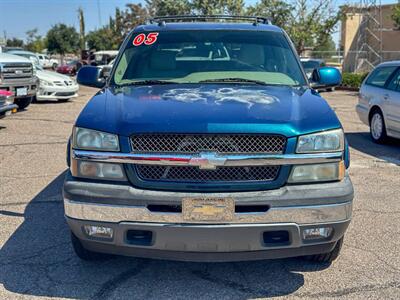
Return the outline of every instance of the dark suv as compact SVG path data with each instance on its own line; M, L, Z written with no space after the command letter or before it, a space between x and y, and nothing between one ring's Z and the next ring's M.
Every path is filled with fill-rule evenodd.
M108 78L102 77L102 70L92 66L83 67L78 74L78 83L102 88L87 104L76 120L68 150L68 161L70 168L63 187L65 214L72 233L72 242L77 255L83 259L92 259L103 253L183 260L223 261L305 256L317 261L332 261L338 256L352 212L353 188L347 170L349 163L348 147L338 118L323 98L310 87L292 43L283 30L268 23L266 19L254 17L188 17L153 18L148 24L136 27L125 40ZM314 85L341 82L340 74L336 69L324 67L317 70L319 82Z

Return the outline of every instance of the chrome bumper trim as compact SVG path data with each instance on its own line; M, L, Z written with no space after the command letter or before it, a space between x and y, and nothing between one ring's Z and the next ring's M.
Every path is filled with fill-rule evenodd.
M352 211L352 201L338 204L301 206L273 207L264 213L236 213L233 220L228 222L231 224L262 224L285 223L310 224L336 222L345 221L351 219ZM116 205L86 203L74 201L64 198L65 215L70 218L90 221L111 222L115 223L124 222L137 222L170 223L178 224L189 223L195 223L192 221L185 221L182 213L168 213L152 212L148 210L146 206L138 206ZM212 224L221 224L226 222L213 221Z
M224 166L234 167L241 166L254 166L277 165L293 165L314 164L332 162L340 162L343 158L343 152L304 154L259 154L237 155L217 155L214 153L200 153L199 155L177 154L143 154L131 153L109 152L78 150L72 150L72 158L75 159L96 161L100 162L121 163L155 165L180 166L196 166L205 169L213 169L217 167Z

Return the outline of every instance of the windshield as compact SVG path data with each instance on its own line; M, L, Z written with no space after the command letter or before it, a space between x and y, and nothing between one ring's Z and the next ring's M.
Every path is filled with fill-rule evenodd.
M306 81L291 47L285 36L279 32L259 31L201 30L203 31L186 30L178 31L134 33L118 62L111 84L123 85L140 81L158 80L185 83L213 82L230 78L232 82L239 82L241 78L249 81L254 80L262 83L274 85L288 85L292 86L305 85Z

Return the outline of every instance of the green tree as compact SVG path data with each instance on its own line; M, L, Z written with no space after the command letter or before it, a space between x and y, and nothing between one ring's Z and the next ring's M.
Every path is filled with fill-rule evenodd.
M336 54L336 46L334 41L333 40L332 36L330 36L326 39L325 39L323 43L316 43L317 45L313 50L313 55L314 57L323 58L329 58Z
M191 6L189 0L146 0L146 6L148 13L152 16L185 15L191 13Z
M47 33L47 48L50 53L54 53L61 54L63 57L67 53L76 53L79 48L79 35L74 27L63 24L57 24L52 27Z
M394 21L396 28L400 30L400 1L399 4L396 5L393 9L392 20Z
M104 26L103 28L89 32L86 37L89 49L104 50L114 50L118 49L120 41L119 40L115 35L115 32L109 27L111 26Z
M20 39L13 37L15 38L9 39L7 39L6 44L7 47L23 47L24 45L24 41Z
M192 0L191 4L194 13L204 15L226 14L233 15L239 15L243 13L244 9L244 0Z
M292 5L280 0L262 0L253 6L249 6L247 9L247 14L252 15L267 16L271 20L273 24L285 29L287 29L291 25L287 22L292 18L292 11L294 8Z
M143 24L145 21L149 16L149 14L147 8L142 6L141 4L127 4L125 10L121 12L121 23L120 21L121 29L121 36L124 37L135 27L140 24Z
M38 29L36 28L33 29L26 32L27 38L27 42L25 47L28 51L37 52L41 52L46 46L45 38L44 40L38 33Z
M292 39L299 54L300 54L304 51L305 47L317 47L326 43L336 29L336 26L342 17L342 13L335 8L333 0L297 0L294 6L294 10L292 12L292 16L286 29Z

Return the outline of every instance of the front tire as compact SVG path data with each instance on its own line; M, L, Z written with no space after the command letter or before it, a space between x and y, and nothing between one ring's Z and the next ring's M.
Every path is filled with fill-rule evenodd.
M312 255L306 256L304 258L309 261L321 263L331 263L338 258L339 255L341 250L344 238L343 236L340 240L338 240L334 248L331 252L319 254Z
M371 118L370 119L370 133L372 140L376 143L381 144L385 143L387 139L387 135L386 128L382 112L379 110L375 110L372 114Z
M107 258L106 254L99 253L88 250L84 248L79 238L77 237L71 232L71 241L75 254L81 259L86 261L90 261L101 260Z
M58 65L59 64L53 63L52 68L54 71L57 69Z
M19 98L14 100L14 103L18 105L19 109L22 110L29 106L31 103L33 99L33 97L26 97L24 98Z

